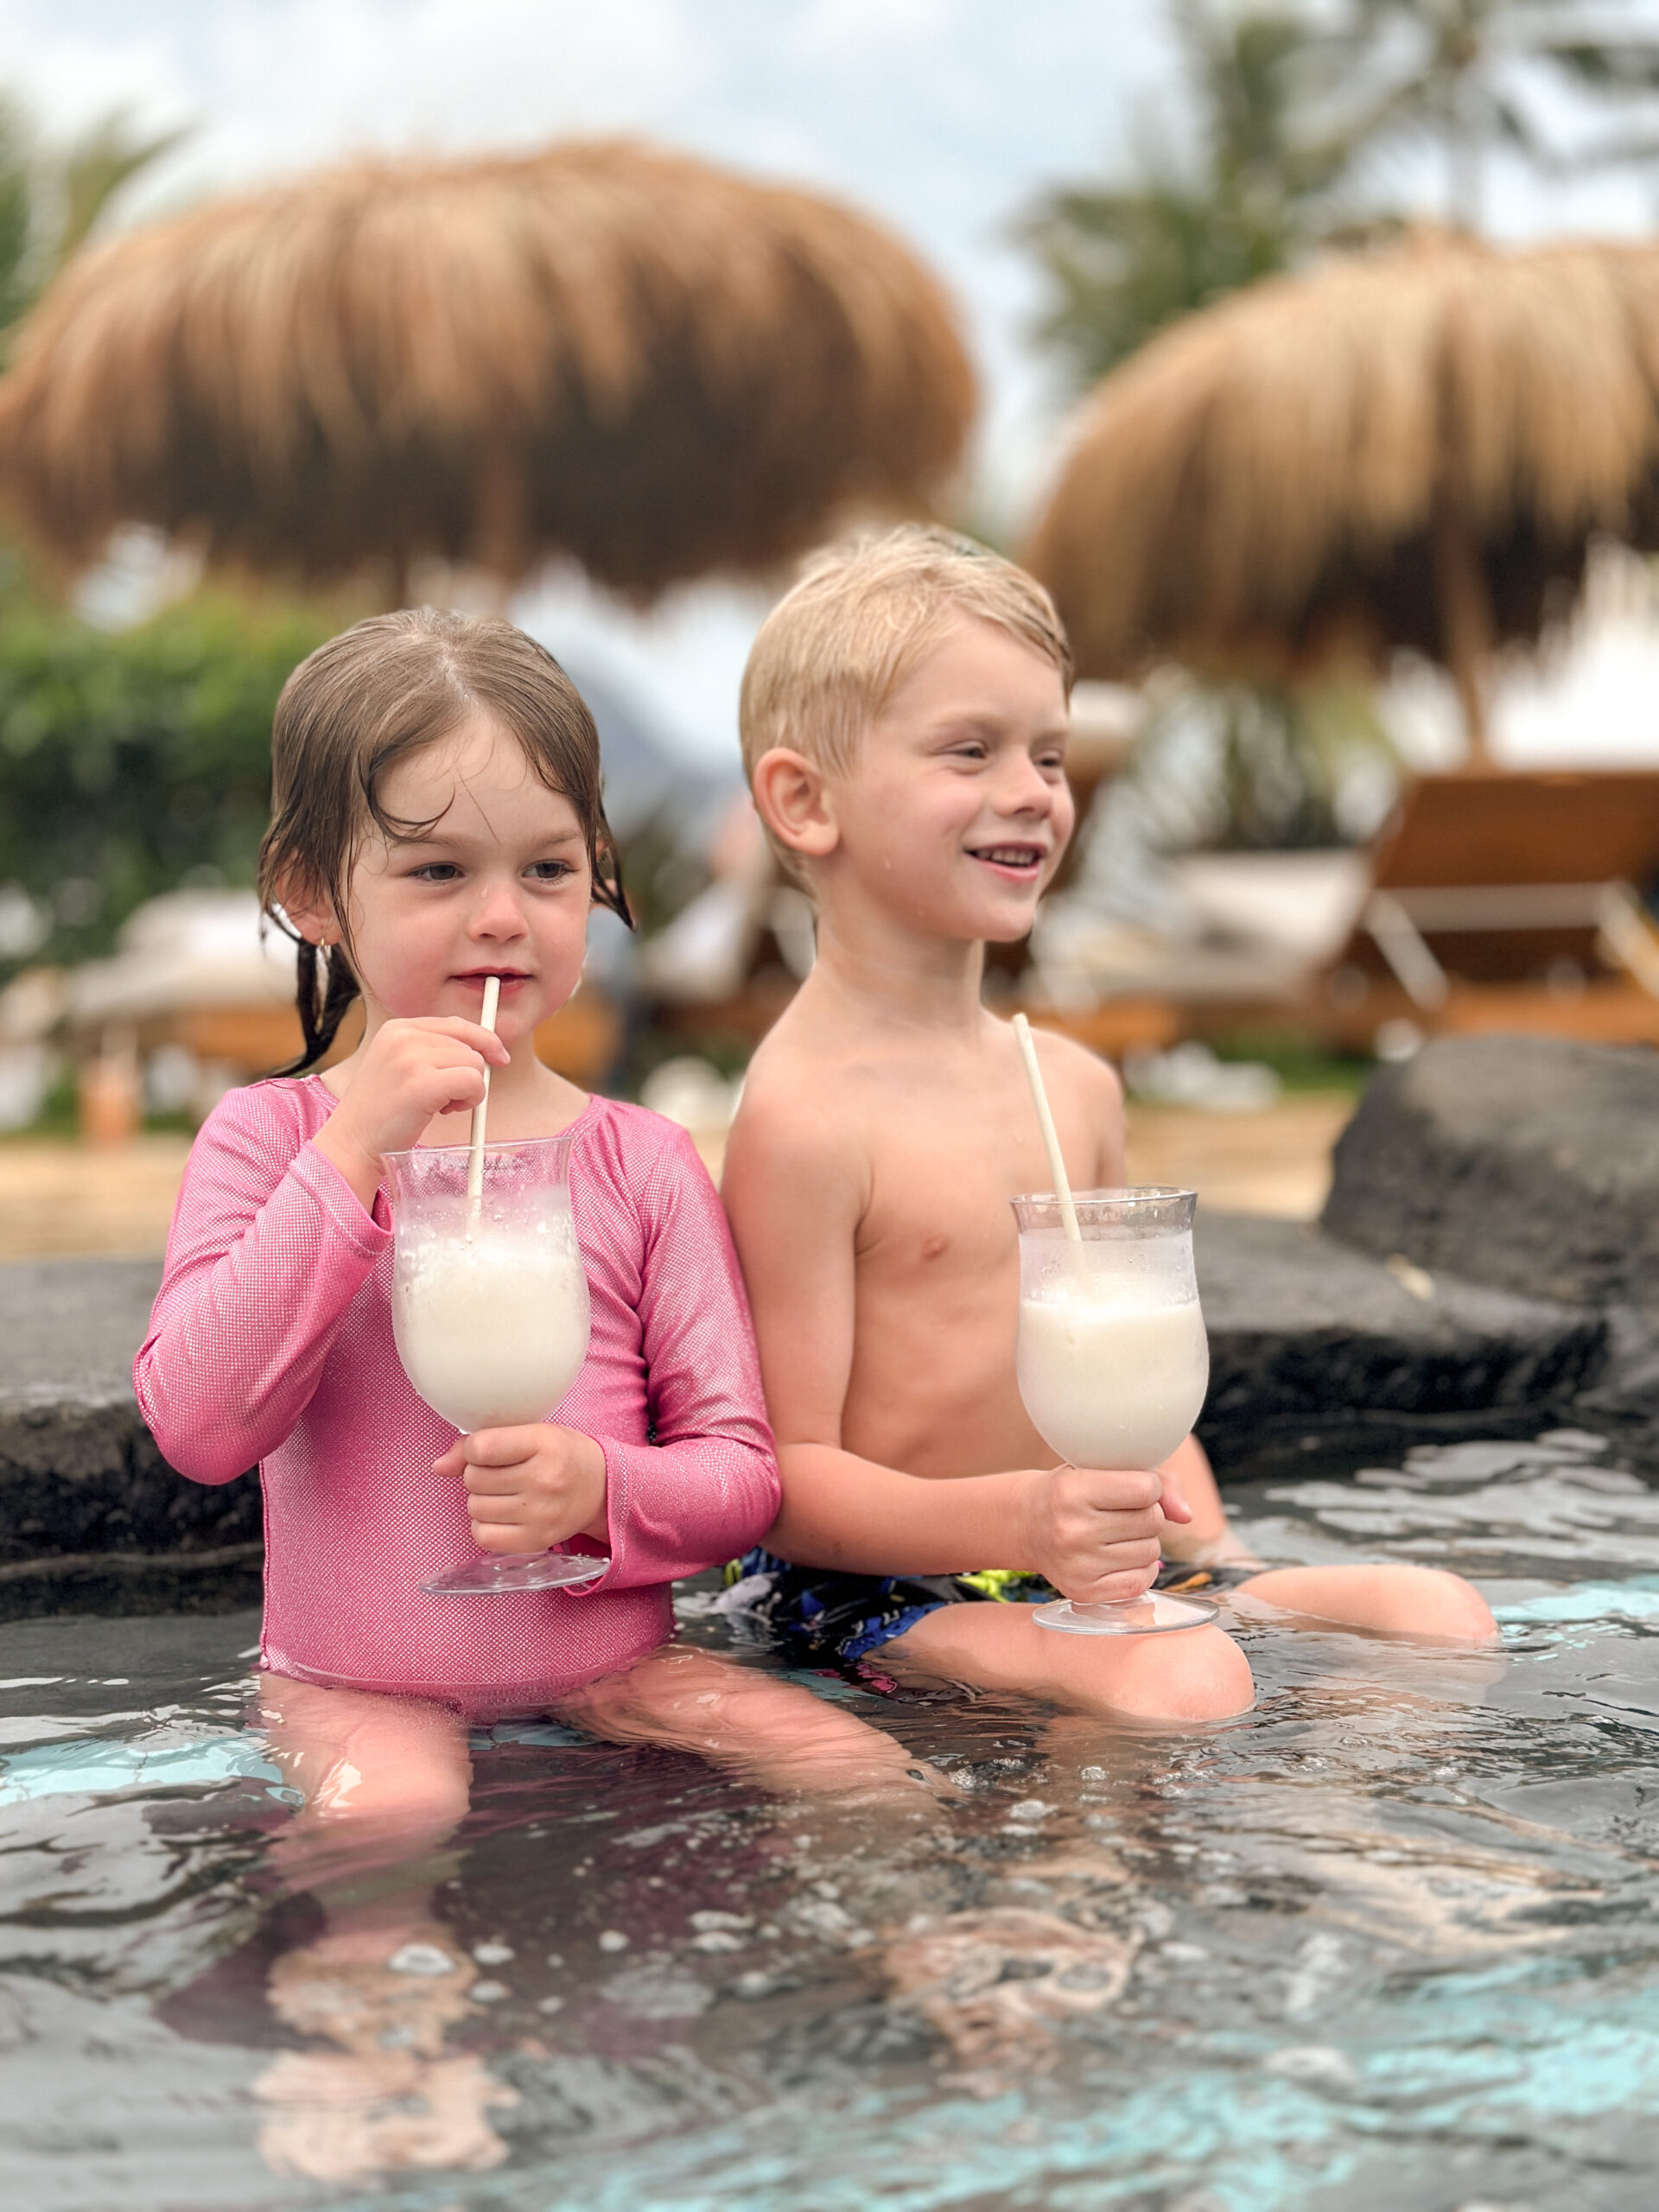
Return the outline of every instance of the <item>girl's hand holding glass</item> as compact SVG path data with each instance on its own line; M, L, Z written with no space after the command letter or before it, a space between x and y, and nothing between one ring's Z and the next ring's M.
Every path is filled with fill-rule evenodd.
M383 1178L385 1155L415 1147L435 1116L471 1111L486 1096L487 1070L508 1066L512 1056L505 1041L480 1024L457 1016L388 1020L377 1029L353 1067L349 1089L313 1144L345 1177L368 1210Z
M434 1464L436 1475L465 1480L474 1540L485 1551L512 1554L543 1553L578 1535L607 1540L607 1468L603 1449L581 1431L546 1423L479 1429L463 1436Z

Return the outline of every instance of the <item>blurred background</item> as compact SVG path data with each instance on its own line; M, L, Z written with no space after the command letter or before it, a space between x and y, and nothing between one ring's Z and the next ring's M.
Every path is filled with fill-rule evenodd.
M987 996L1070 1030L1123 1065L1137 1179L1194 1181L1211 1203L1306 1216L1322 1201L1329 1147L1369 1067L1439 1034L1507 1029L1659 1043L1659 0L1117 0L1009 10L984 0L0 0L0 1254L159 1250L190 1131L219 1095L293 1053L292 948L261 930L252 890L275 695L297 658L358 615L419 601L510 613L563 659L594 707L639 938L596 918L587 981L540 1048L578 1082L638 1097L688 1124L715 1166L747 1055L812 962L810 906L773 875L741 789L734 705L748 640L804 549L857 520L930 513L1027 561L1055 593L1079 652L1072 759L1083 827L1031 944L995 957Z

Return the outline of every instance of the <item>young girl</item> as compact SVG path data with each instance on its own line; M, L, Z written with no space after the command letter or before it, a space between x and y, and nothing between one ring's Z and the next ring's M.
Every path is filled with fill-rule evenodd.
M467 1809L468 1721L559 1710L604 1735L682 1744L744 1764L769 1783L824 1787L903 1772L900 1747L797 1689L690 1650L670 1650L671 1580L743 1552L775 1517L779 1491L741 1281L717 1196L684 1134L640 1108L587 1096L537 1060L533 1032L577 987L592 905L629 917L602 810L596 731L582 700L550 655L509 624L421 611L361 622L302 663L283 690L274 722L274 817L260 860L266 909L297 937L304 1054L290 1074L230 1093L204 1124L188 1166L136 1387L145 1420L174 1467L215 1484L261 1464L267 1547L262 1657L266 1723L307 1803L301 1832L348 1826L356 1861L374 1834L400 1859L439 1842ZM492 1138L542 1138L574 1128L570 1194L593 1301L592 1351L555 1421L459 1436L415 1395L393 1346L385 1155L410 1146L463 1142L489 1072ZM603 1577L578 1589L456 1598L422 1592L432 1573L486 1550L530 1553L573 1539L611 1555ZM363 1041L338 1067L310 1074L359 994ZM500 978L496 1033L478 1021L487 976Z

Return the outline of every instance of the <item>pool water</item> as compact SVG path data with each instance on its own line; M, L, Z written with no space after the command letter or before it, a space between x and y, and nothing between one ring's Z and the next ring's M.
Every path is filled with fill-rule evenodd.
M1653 2204L1659 2139L1659 1497L1596 1439L1568 1433L1415 1453L1403 1468L1230 1494L1268 1556L1306 1560L1382 1554L1455 1563L1481 1583L1505 1624L1503 1657L1245 1626L1261 1697L1247 1719L1185 1737L1138 1736L1011 1702L945 1693L889 1699L817 1681L951 1777L938 1813L778 1802L683 1755L607 1748L547 1725L479 1738L473 1814L448 1853L334 1906L281 1891L269 1859L288 1803L246 1715L256 1618L30 1623L0 1630L0 2162L8 2202L41 2212L252 2212L284 2206L584 2212L922 2212L942 2207L1142 2212L1558 2212ZM724 1648L734 1633L706 1589L684 1599L686 1633Z

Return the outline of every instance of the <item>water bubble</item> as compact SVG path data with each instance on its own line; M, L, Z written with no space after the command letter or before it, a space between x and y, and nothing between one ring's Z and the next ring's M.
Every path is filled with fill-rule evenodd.
M625 1932L615 1929L608 1929L601 1933L598 1938L598 1947L601 1951L608 1953L619 1953L630 1948L631 1939Z
M1265 2070L1308 2087L1336 2088L1351 2088L1357 2077L1353 2065L1343 2052L1331 2046L1309 2045L1288 2047L1272 2054L1263 2062Z
M404 1944L389 1958L386 1963L390 1970L399 1974L430 1977L446 1974L454 1970L456 1961L435 1945L418 1942Z

